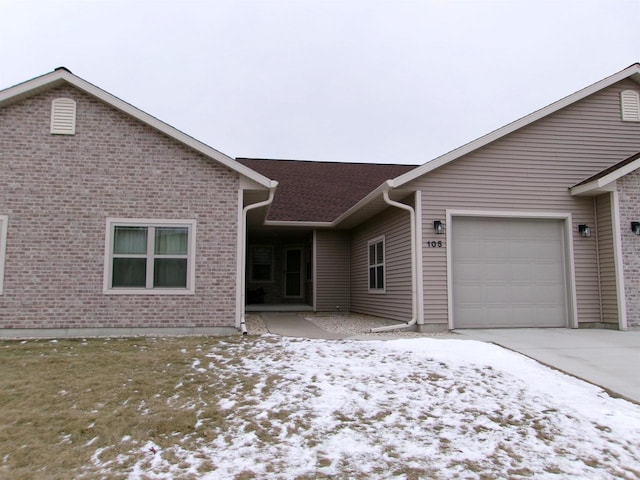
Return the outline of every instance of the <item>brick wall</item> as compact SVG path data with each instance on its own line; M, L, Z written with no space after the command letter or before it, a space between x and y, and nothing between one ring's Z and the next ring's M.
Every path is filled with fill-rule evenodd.
M0 296L0 328L163 327L202 327L233 326L235 321L237 208L238 174L84 93L69 86L62 86L0 109L0 213L9 216L5 271L4 294ZM197 220L195 295L104 295L103 290L105 226L107 217ZM62 136L49 134L51 101L59 97L73 98L77 103L76 136Z
M620 226L621 233L624 276L628 326L640 326L640 237L632 233L630 225L632 221L640 221L640 185L640 171L635 171L619 179L617 185L619 194Z

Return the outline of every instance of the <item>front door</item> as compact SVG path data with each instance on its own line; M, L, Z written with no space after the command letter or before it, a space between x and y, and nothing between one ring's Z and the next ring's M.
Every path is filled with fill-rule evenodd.
M290 298L300 298L303 296L302 283L303 278L302 263L302 248L287 248L285 252L284 285L284 296Z

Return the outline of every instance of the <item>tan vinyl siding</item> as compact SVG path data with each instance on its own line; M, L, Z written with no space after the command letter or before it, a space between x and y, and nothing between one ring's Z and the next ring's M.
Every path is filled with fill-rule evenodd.
M348 232L340 231L318 230L315 233L315 255L316 307L316 311L350 311L350 240Z
M620 90L638 87L633 81L625 80L544 118L413 181L407 187L422 190L424 307L426 323L446 323L448 319L447 290L446 235L435 235L432 226L433 220L444 219L447 209L572 213L578 322L600 322L600 315L596 245L596 237L582 238L577 233L577 224L594 225L593 199L589 198L571 197L568 188L635 153L640 150L640 124L622 121L620 117ZM445 248L429 248L427 241L442 240Z
M351 239L351 256L352 260L351 279L351 311L378 316L398 320L408 321L412 315L410 219L408 212L395 208L390 208L353 231ZM385 293L370 293L368 289L369 282L368 259L368 242L383 235L385 242Z
M594 198L597 218L596 222L596 231L598 246L598 252L602 314L602 321L606 323L611 323L618 324L619 320L618 313L618 305L616 285L616 276L613 239L612 216L611 194L607 193Z

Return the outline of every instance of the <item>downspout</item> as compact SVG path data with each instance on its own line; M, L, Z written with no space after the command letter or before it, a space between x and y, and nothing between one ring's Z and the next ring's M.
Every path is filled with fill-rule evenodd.
M411 274L412 296L412 318L408 322L397 325L392 325L374 328L369 331L374 332L380 332L398 329L411 327L416 324L418 319L417 298L417 294L416 285L417 287L416 274L417 270L416 265L416 240L415 236L416 226L415 210L410 206L390 199L389 194L389 187L391 187L391 181L387 181L388 186L383 192L383 199L388 205L408 211L410 218L411 257Z
M247 229L246 225L247 221L247 215L248 211L270 205L272 203L278 183L277 181L272 181L269 190L269 195L266 200L245 206L242 211L241 232L241 249L242 267L240 273L241 278L240 309L240 327L243 336L249 334L246 327L245 314L246 290L246 260L247 256L246 233Z

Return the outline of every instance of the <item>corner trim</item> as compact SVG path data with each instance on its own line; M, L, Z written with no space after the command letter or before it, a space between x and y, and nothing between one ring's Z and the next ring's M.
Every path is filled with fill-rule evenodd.
M624 265L622 251L622 235L620 227L621 223L619 205L619 195L616 190L611 193L611 212L614 255L614 263L616 279L616 288L619 325L619 330L627 330L628 326L627 321L626 298L624 275Z

